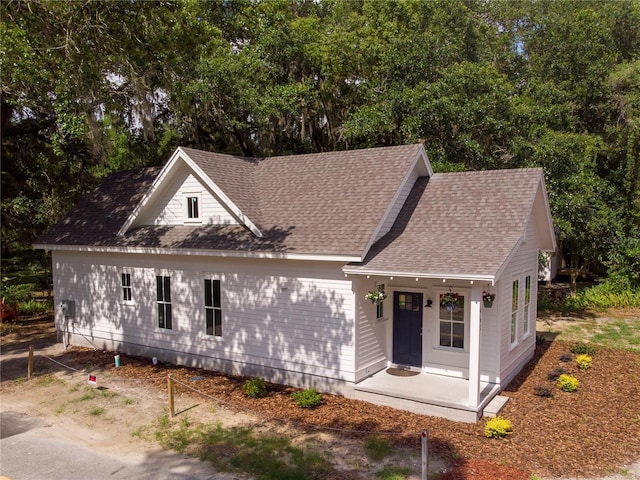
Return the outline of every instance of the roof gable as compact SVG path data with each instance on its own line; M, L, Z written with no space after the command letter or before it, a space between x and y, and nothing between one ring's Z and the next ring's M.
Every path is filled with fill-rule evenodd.
M418 180L390 232L374 245L363 263L355 263L344 267L345 272L486 280L495 280L524 236L526 225L544 186L541 169L517 169L437 174L431 178ZM551 224L548 209L534 214L549 220L542 224L543 229Z
M152 210L158 210L157 202L161 201L163 189L171 188L169 185L175 177L183 174L185 166L197 180L216 200L228 214L232 218L245 227L258 237L263 236L254 222L229 198L225 192L202 167L212 170L211 162L202 161L198 156L196 150L178 148L158 176L155 182L132 211L130 215L117 233L122 236L133 227L148 224L148 219L144 222L145 214ZM215 177L225 180L224 172L233 167L241 171L236 175L239 179L245 178L241 170L247 160L229 155L216 154L210 156L220 160L217 165L217 171L223 172ZM249 185L242 185L240 190L248 188ZM199 162L194 160L189 153L195 156ZM219 223L225 224L230 222L223 221Z
M338 258L346 261L362 259L382 226L394 214L388 206L398 201L400 188L408 181L412 168L424 173L431 172L422 144L255 159L205 152L187 148L178 148L164 168L146 185L147 189L130 198L122 197L118 227L108 238L94 237L84 245L88 247L99 245L125 251L148 249L167 252L172 249L201 250L216 254L264 254L270 252L291 257L295 255ZM163 194L170 190L171 182L185 175L185 170L213 195L239 225L203 225L148 225L151 212L161 210ZM61 241L40 243L41 248L69 245ZM111 182L105 182L99 189L103 195L110 195ZM83 215L75 209L73 215Z

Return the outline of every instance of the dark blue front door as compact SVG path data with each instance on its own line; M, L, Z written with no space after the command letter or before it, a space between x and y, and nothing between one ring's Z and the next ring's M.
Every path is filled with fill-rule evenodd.
M423 295L420 293L408 292L394 292L393 342L393 363L420 367L422 364L422 321Z

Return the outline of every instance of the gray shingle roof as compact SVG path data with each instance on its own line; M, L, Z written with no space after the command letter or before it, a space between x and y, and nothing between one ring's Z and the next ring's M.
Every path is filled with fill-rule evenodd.
M161 167L152 167L143 169L117 172L109 176L101 185L82 200L57 223L34 241L35 245L40 246L66 245L75 246L113 246L118 244L117 233L129 216L133 207L140 201L160 172Z
M161 171L159 167L115 173L34 243L39 247L66 246L215 250L254 252L360 256L420 150L422 145L404 146L257 159L182 149L262 231L263 237L259 238L240 225L164 226L138 226L118 237L118 232ZM495 276L522 237L542 176L540 168L440 174L418 179L390 232L372 246L363 263L346 264L345 271L353 273L406 274L421 276Z
M186 148L182 149L264 233L264 239L256 238L241 227L219 226L147 226L134 228L121 237L115 235L160 171L153 169L114 174L59 222L34 242L39 246L54 245L218 249L226 250L288 252L308 254L361 256L375 229L422 147L413 145L257 159L205 152Z
M437 174L430 179L423 177L418 180L390 232L372 247L363 263L351 263L343 269L348 272L358 273L414 274L418 276L495 276L523 235L542 176L542 169L519 169Z

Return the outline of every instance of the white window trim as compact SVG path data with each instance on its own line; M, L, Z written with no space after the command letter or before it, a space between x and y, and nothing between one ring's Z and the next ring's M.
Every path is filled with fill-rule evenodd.
M523 279L524 290L523 288L523 297L522 301L523 305L523 314L522 319L523 329L522 327L523 335L523 340L528 338L532 334L532 310L531 306L533 301L533 284L534 274L531 272L525 272ZM526 300L526 279L528 276L530 280L529 285L529 297L528 310L525 308L527 307ZM533 325L535 325L535 320L534 318Z
M522 293L522 285L521 287L522 280L519 275L511 278L509 285L509 310L510 314L509 321L509 349L510 351L516 348L519 344L519 326L521 323L519 320L523 307L520 297ZM517 308L515 312L516 317L514 326L513 316L514 312L513 307L513 284L518 281ZM512 330L515 326L515 330L514 341L511 340Z
M434 349L440 351L464 354L468 354L470 349L470 315L471 289L464 287L457 288L452 286L451 290L465 297L465 301L463 317L464 333L464 347L462 348L442 346L440 344L440 336L439 332L441 319L439 314L440 304L440 295L449 292L450 288L434 288L434 299L432 304L435 311L436 322L435 326L436 330L436 335L434 335Z
M133 283L134 275L133 271L127 269L123 269L119 271L120 286L119 284L119 296L121 304L127 306L132 306L136 305L136 301L134 300L133 287ZM122 274L129 274L130 285L129 285L131 300L124 300L124 290L125 286L123 285L122 278Z
M176 326L174 311L174 303L172 298L171 302L167 302L171 305L171 319L172 327L171 329L163 328L158 325L158 312L157 308L158 304L157 295L157 277L160 276L165 277L169 277L170 281L170 292L173 286L173 278L170 272L162 271L164 272L155 272L153 285L154 287L154 323L155 327L154 331L157 333L168 334L175 334Z
M202 224L202 196L200 191L186 191L182 192L183 200L183 206L184 224ZM188 199L194 197L197 199L198 211L198 217L192 218L188 218Z
M204 304L204 331L202 331L203 338L221 340L224 336L224 318L223 314L224 310L223 305L223 282L222 278L218 277L210 276L206 276L202 279L203 291L203 304L206 297L206 293L204 290L204 282L207 280L220 282L220 306L218 307L213 306L209 307ZM206 333L206 315L207 309L212 309L215 313L216 309L220 311L221 319L221 328L222 332L220 335L210 334ZM215 314L214 317L214 323L213 327L215 333Z

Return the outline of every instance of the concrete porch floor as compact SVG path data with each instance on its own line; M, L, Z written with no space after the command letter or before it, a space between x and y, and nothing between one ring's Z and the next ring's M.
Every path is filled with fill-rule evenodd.
M469 380L432 374L422 372L413 376L396 376L390 374L384 369L354 385L354 398L367 401L375 404L384 405L421 414L441 417L457 421L475 423L482 417L483 411L492 400L499 392L498 385L485 382L480 383L480 406L471 408L468 404Z

